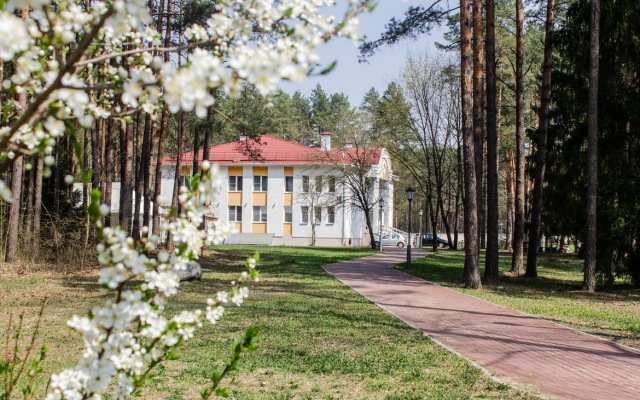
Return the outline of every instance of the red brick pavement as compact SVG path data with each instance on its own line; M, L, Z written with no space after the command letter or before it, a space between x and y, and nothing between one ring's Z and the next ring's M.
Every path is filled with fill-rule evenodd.
M406 261L406 249L390 249L385 253L325 266L325 270L367 298L403 321L423 331L436 340L468 358L498 377L522 387L532 388L549 397L561 399L633 399L640 400L640 352L525 314L508 309L425 281L389 267ZM425 256L425 251L413 249L413 258Z

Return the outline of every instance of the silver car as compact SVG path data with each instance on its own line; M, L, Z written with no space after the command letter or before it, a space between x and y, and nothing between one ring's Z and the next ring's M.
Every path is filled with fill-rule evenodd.
M402 248L406 245L406 238L399 234L394 233L392 234L387 234L382 236L382 246L394 246ZM375 246L378 247L380 246L380 239L375 241Z

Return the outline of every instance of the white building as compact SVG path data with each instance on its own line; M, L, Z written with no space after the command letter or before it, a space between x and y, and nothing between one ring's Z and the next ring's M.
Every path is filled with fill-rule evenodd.
M373 205L371 213L373 231L377 234L382 221L383 230L390 227L393 219L393 179L389 154L383 147L356 148L346 143L344 147L331 149L330 134L323 133L321 148L312 148L268 135L252 139L242 135L238 141L212 147L210 151L209 162L219 165L223 180L216 199L211 206L212 217L235 224L238 233L227 239L225 243L236 244L309 245L314 244L320 246L353 246L369 244L369 236L363 211L354 204L361 204L345 182L345 175L357 169L366 173L368 203ZM172 192L175 173L176 156L163 159L162 191L168 199ZM181 176L192 176L194 152L188 152L182 156ZM199 150L198 157L201 166L203 151ZM380 213L379 198L385 202Z

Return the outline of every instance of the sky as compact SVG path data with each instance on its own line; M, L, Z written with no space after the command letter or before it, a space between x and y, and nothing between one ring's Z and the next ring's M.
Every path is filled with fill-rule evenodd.
M434 42L438 41L442 42L442 34L447 28L437 27L429 34L420 36L417 40L407 39L391 47L386 46L378 50L375 56L369 58L369 63L358 63L359 52L358 44L346 39L334 40L319 49L321 64L326 67L337 60L336 68L328 75L307 77L302 83L284 82L280 88L291 95L299 89L307 98L319 82L323 89L328 95L339 92L347 95L352 106L359 106L365 93L374 87L381 95L389 83L398 77L404 65L408 52L435 51ZM374 11L360 16L360 32L370 40L376 40L384 30L385 26L391 18L402 19L409 6L425 5L425 0L378 0L378 5ZM336 11L334 15L338 16L340 11Z

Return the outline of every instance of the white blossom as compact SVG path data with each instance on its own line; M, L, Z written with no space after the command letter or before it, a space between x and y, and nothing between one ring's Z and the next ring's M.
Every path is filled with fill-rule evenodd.
M338 32L339 21L318 11L320 7L333 4L333 0L284 0L274 3L269 0L220 0L204 26L192 25L184 33L189 41L207 41L209 46L189 51L186 63L176 66L176 56L165 62L156 46L162 46L162 35L153 29L147 0L96 1L87 11L76 1L7 0L5 10L0 11L0 59L14 62L14 71L1 83L7 98L26 93L29 101L41 101L37 112L29 116L17 101L3 102L7 115L25 116L22 126L0 126L0 138L12 145L0 150L0 155L12 161L21 149L42 155L45 165L43 176L50 176L56 139L65 135L67 126L89 128L101 120L116 118L126 119L139 109L157 119L157 111L166 106L171 112L186 111L203 118L214 101L212 90L219 89L232 99L239 96L244 84L251 84L263 95L274 94L282 80L301 80L319 61L317 48L329 38L338 35L357 39L357 13L351 13ZM245 269L228 291L220 290L208 300L205 310L185 310L170 318L164 315L165 305L180 287L177 273L208 244L218 244L235 231L235 225L216 221L206 231L199 229L221 183L217 166L204 161L201 179L194 192L181 188L179 198L184 212L173 220L161 223L152 230L142 226L142 244L138 245L123 229L103 227L98 221L100 242L96 247L101 266L98 281L104 291L117 294L103 304L93 307L86 317L74 316L66 323L83 337L85 349L76 366L53 375L46 400L100 399L104 396L121 400L133 395L140 375L152 363L160 360L179 342L190 339L205 320L214 324L224 315L226 304L241 305L250 293L244 281L256 278L256 259L248 258ZM144 254L158 248L160 235L171 234L178 249L174 252L161 251L155 256ZM91 31L97 33L83 54L75 54L69 43L81 43ZM0 199L9 202L12 198L9 188L0 179ZM94 204L102 217L109 213L111 206ZM12 13L24 9L32 10L24 20ZM71 185L74 177L69 175L64 180ZM284 20L287 30L278 28ZM65 64L75 59L76 65ZM155 345L146 347L151 340Z
M27 50L31 41L25 22L12 14L7 12L0 12L0 59L7 61L11 60L16 53Z

